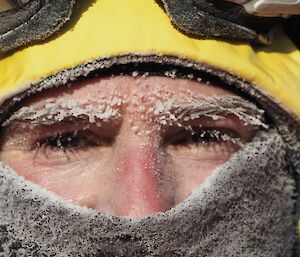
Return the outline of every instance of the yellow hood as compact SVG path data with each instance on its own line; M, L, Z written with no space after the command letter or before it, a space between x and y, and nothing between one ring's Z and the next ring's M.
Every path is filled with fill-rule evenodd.
M140 55L159 54L175 56L208 64L241 77L255 84L259 90L281 105L293 115L300 119L300 52L286 36L278 31L273 45L266 47L254 47L248 44L236 44L213 40L197 39L189 37L175 29L166 13L154 0L141 1L137 0L118 1L114 0L98 0L87 9L73 27L61 35L44 42L24 48L9 55L0 56L0 99L3 100L29 87L30 83L36 82L65 69L69 69L93 60L132 53Z

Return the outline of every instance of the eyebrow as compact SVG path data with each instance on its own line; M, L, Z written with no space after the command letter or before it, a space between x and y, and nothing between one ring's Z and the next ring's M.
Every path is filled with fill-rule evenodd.
M153 106L145 110L147 114L158 123L162 125L176 125L181 127L183 123L189 121L204 117L214 120L223 119L229 115L233 115L237 117L247 125L251 125L259 127L268 128L268 126L265 122L265 111L259 108L253 103L239 96L233 95L212 96L206 97L202 95L196 95L192 97L171 97L167 99L160 100L156 99ZM33 125L37 125L41 124L48 125L62 121L68 121L72 122L81 120L93 123L100 121L106 122L121 117L120 106L124 103L124 99L110 103L99 102L96 109L90 102L61 99L52 101L47 100L45 104L41 106L26 106L21 108L2 124L3 127L11 125L15 121L28 121Z
M204 117L214 120L224 119L229 115L233 115L240 119L246 125L251 125L259 127L268 128L268 126L265 122L265 111L259 108L253 103L238 96L232 95L225 95L221 96L199 97L196 96L192 98L180 99L176 101L170 100L166 102L158 102L155 107L154 113L157 117L159 123L163 125L169 124L173 124L181 126L182 121L189 121Z
M106 121L120 117L121 115L118 108L111 105L103 104L96 108L90 103L82 101L78 101L62 99L52 101L48 101L42 106L25 106L20 109L16 112L8 119L2 124L3 127L11 125L15 121L29 121L33 125L37 125L41 124L48 125L62 121L87 121L94 124L97 120Z

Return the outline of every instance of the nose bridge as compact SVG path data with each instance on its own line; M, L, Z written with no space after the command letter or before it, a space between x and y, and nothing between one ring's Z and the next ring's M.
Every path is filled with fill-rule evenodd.
M164 169L163 164L160 159L159 140L158 132L153 129L151 124L143 119L139 119L134 122L127 122L132 119L133 113L126 113L125 121L120 131L117 141L115 163L115 171L118 175L117 185L119 189L116 203L116 208L115 213L120 216L137 217L142 217L168 209L168 200L163 197L161 190L160 176ZM135 130L138 125L140 131ZM142 133L148 130L148 133Z
M146 151L140 151L132 149L121 155L117 165L117 170L119 177L119 187L123 190L120 190L120 194L118 197L119 201L116 212L119 215L123 216L140 217L149 215L160 211L164 211L165 205L160 193L159 176L160 171L158 165L156 165L153 155Z

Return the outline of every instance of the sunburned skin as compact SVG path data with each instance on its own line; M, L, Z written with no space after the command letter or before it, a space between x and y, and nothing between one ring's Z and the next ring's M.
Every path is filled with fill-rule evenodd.
M163 77L141 77L120 76L110 78L90 79L67 87L51 90L27 100L21 109L15 113L3 124L2 143L0 158L22 176L48 190L76 204L114 215L129 217L143 217L168 210L182 201L213 172L215 168L227 161L231 155L240 149L244 143L250 141L257 129L266 127L263 118L264 112L248 101L224 89L194 81L183 79L174 79Z

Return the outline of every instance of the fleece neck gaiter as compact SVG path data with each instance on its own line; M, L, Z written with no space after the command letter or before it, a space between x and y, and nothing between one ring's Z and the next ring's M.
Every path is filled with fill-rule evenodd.
M82 207L74 205L22 178L4 163L0 164L0 256L212 256L245 256L249 257L292 256L293 247L295 239L295 219L293 198L295 187L295 182L287 164L285 144L278 133L270 129L265 132L261 132L241 150L232 156L230 160L218 168L181 203L167 212L140 219L129 219L110 216Z

